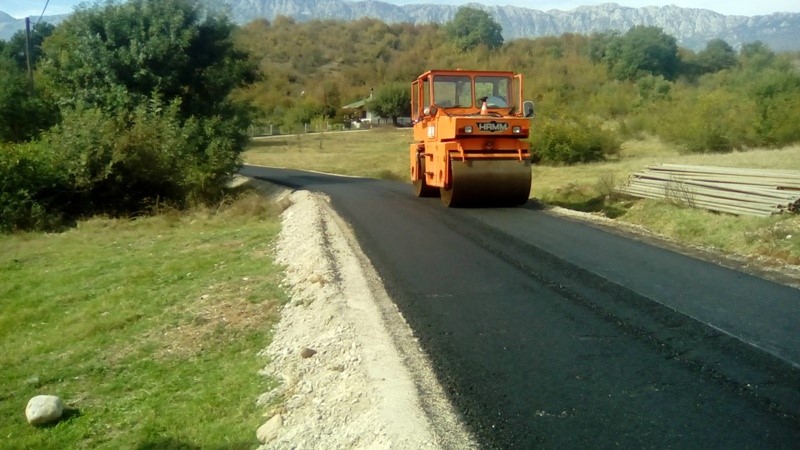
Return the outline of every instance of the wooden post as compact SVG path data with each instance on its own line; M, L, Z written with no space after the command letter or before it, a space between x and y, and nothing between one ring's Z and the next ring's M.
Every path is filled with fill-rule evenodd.
M27 68L29 81L31 88L32 92L34 88L31 60L30 35L31 31L30 26L30 18L26 17L25 21L26 27L26 56Z

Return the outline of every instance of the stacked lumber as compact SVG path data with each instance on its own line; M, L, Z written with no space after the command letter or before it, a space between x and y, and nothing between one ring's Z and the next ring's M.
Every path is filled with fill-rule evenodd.
M618 192L636 197L666 200L698 208L738 215L768 216L784 212L800 212L800 171L749 169L669 164L663 164L656 166L648 166L647 170L631 175L628 185L617 188Z

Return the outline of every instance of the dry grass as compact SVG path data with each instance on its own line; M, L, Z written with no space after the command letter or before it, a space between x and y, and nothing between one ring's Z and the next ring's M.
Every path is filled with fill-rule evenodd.
M341 174L376 178L406 180L408 147L412 140L411 129L377 128L366 131L356 131L301 135L254 138L244 158L247 163L269 166L320 171Z

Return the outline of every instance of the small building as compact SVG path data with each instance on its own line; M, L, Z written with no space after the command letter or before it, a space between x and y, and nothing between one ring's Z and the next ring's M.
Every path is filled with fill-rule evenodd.
M371 125L387 123L391 123L391 121L376 115L370 111L369 112L368 103L373 99L373 91L371 88L369 97L365 99L361 100L342 106L342 109L351 111L350 117L351 125L354 128L368 127Z

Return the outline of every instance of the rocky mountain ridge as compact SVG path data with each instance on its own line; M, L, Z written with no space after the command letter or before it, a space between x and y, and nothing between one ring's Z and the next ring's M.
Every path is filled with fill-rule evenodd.
M800 51L800 13L778 13L762 16L728 16L704 9L671 6L632 8L610 3L593 6L584 6L568 11L553 10L545 11L513 6L488 6L474 3L469 6L483 9L492 15L502 27L505 39L528 38L569 33L588 34L611 30L624 32L634 25L657 26L677 38L679 45L696 50L701 50L710 39L722 38L736 48L745 43L760 40L776 51ZM374 0L349 1L345 0L223 0L236 23L245 23L261 18L272 20L278 16L287 16L299 21L319 19L354 20L366 17L378 19L388 23L410 22L415 24L448 22L460 7L453 5L421 4L398 5ZM0 39L7 39L16 31L24 28L24 19L15 19L0 11ZM44 17L52 23L58 23L51 17ZM60 22L65 16L54 16Z
M25 18L17 19L2 11L0 11L0 40L8 40L17 32L25 29ZM54 15L52 16L43 16L42 21L56 25L60 23L69 16L67 15ZM38 16L31 19L32 24L39 20Z
M610 3L593 6L584 6L568 11L553 10L543 11L514 6L488 6L475 3L469 5L489 12L501 26L506 40L570 33L588 34L610 30L626 31L634 25L657 26L677 38L680 45L696 50L702 49L710 39L722 38L736 48L745 43L760 40L777 51L800 50L800 13L777 13L765 16L727 16L709 10L672 6L632 8ZM300 21L318 19L355 20L364 17L376 18L389 23L407 22L416 24L429 23L443 23L451 20L459 7L454 5L419 4L398 5L374 0L349 1L343 0L224 0L230 6L232 15L237 22L244 23L259 18L273 19L279 15L288 16Z

